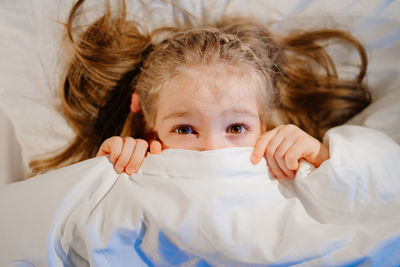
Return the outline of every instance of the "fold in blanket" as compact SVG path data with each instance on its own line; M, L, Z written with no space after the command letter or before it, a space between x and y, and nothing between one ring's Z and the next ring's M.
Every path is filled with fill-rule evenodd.
M355 126L341 126L328 132L324 141L329 144L331 157L317 169L303 161L295 179L279 183L270 175L265 160L256 165L250 163L251 148L231 148L209 151L164 150L160 155L148 155L137 175L116 174L107 157L93 159L37 177L22 183L13 184L0 189L1 229L5 229L0 240L0 259L10 264L24 262L38 265L63 266L289 266L350 266L361 265L398 266L400 261L400 148L395 142L379 132ZM10 207L6 204L10 197L17 205Z

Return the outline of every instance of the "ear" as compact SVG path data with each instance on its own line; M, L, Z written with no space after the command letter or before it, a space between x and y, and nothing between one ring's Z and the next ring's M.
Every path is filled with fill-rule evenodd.
M131 101L130 108L132 112L136 114L140 113L140 102L139 95L135 92L133 93L132 93L131 97Z

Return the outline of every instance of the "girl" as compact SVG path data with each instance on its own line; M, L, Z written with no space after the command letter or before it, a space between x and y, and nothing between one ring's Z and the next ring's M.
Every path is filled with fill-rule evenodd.
M260 96L260 85L252 77L248 69L222 63L209 63L205 64L192 65L181 67L176 75L172 78L162 87L156 100L155 117L151 130L157 134L159 140L151 140L150 153L159 154L163 148L176 148L198 150L208 150L236 146L244 146L255 147L251 160L255 164L259 162L265 153L266 159L272 173L280 180L286 177L294 179L294 172L298 167L298 159L304 158L317 167L325 160L329 158L328 148L320 142L293 125L282 125L260 136L266 127L262 119L263 110L258 100ZM129 174L136 172L145 157L149 145L145 140L128 137L111 137L102 144L97 156L111 154L111 160L114 164L117 172L125 171ZM140 113L139 97L135 92L132 96L131 111Z
M213 23L178 25L174 27L158 28L147 34L139 30L137 24L126 19L125 3L118 15L113 15L110 10L87 28L78 38L74 39L73 24L84 1L78 1L72 9L67 24L68 39L72 45L74 56L67 70L63 91L63 111L77 135L71 145L55 157L30 163L34 174L89 158L109 154L117 172L125 171L130 174L138 170L150 146L150 153L159 153L164 149L172 148L205 150L236 146L253 146L254 150L251 160L255 165L265 155L270 170L277 179L293 178L300 159L305 159L317 167L330 157L328 149L321 141L324 134L329 128L342 124L370 104L370 94L362 81L366 73L367 59L365 50L356 39L346 32L330 29L301 32L282 37L270 33L265 26L248 19L226 19ZM360 57L360 71L353 79L343 79L337 74L335 65L325 46L332 39L355 49ZM277 114L281 123L277 124Z

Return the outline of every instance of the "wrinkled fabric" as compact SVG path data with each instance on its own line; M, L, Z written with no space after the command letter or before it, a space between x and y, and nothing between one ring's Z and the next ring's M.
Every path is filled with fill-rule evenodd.
M377 131L355 126L342 126L330 130L323 141L329 145L331 158L316 169L306 162L302 162L295 179L280 183L272 177L264 160L255 166L250 162L251 148L229 148L203 152L171 149L156 155L148 155L138 173L131 176L116 173L107 157L91 159L23 182L1 187L0 194L1 229L7 229L0 241L1 261L13 266L21 262L45 266L299 266L399 266L400 259L400 148L395 142ZM23 194L26 199L9 208L5 200Z

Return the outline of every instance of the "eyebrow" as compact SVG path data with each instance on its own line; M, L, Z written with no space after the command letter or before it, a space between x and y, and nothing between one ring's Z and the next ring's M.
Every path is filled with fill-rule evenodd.
M232 108L233 109L228 109L222 112L222 115L226 117L227 113L235 113L235 115L237 115L245 117L257 118L258 120L259 115L246 109ZM164 120L177 118L188 117L192 116L198 112L191 110L189 111L173 111L161 119Z
M249 117L258 118L258 113L251 112L251 111L247 109L233 108L232 109L226 110L221 114L225 114L224 115L227 113L232 112L238 115L245 117Z
M170 113L162 118L162 120L172 119L175 118L187 117L192 115L194 113L191 111L174 111Z

